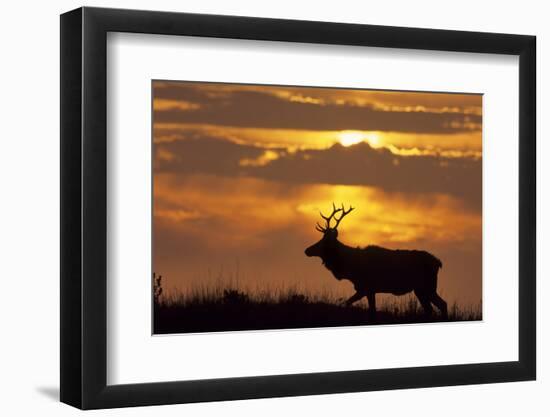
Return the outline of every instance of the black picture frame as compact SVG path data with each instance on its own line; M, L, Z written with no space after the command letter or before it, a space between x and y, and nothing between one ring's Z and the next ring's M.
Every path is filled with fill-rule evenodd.
M536 38L532 36L273 19L95 8L84 7L61 15L61 331L61 401L79 408L86 409L291 396L533 380L536 376L536 129ZM519 61L519 351L519 361L505 362L265 376L118 385L107 385L107 311L107 282L106 261L107 229L106 56L107 32L121 32L327 44L518 55Z

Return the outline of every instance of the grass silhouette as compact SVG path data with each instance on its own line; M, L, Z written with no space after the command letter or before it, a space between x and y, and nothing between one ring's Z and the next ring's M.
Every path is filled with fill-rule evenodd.
M464 308L455 304L450 306L448 318L444 319L437 314L427 317L414 296L395 297L380 305L375 320L368 319L367 304L362 302L348 307L343 305L342 301L327 294L311 294L300 292L293 288L281 289L276 291L260 290L249 292L230 286L218 286L202 287L187 293L177 292L166 295L162 293L161 276L153 278L153 315L154 334L190 333L246 330L289 329L366 325L469 321L481 320L481 306Z

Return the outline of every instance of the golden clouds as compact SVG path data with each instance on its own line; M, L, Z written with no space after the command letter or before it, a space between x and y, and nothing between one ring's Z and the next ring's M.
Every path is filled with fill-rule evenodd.
M187 176L183 178L173 174L156 174L154 180L154 221L156 226L164 226L177 231L181 234L192 236L205 246L212 248L218 247L235 248L246 244L246 251L261 247L271 232L287 227L293 223L294 215L294 205L281 204L285 200L297 201L297 194L288 192L287 187L278 183L249 178L231 179L208 175ZM180 215L180 213L191 213L188 215ZM200 212L200 216L191 214Z
M342 235L351 245L382 244L392 245L422 241L428 241L432 244L446 244L479 239L481 229L481 220L478 214L465 209L459 200L442 194L418 195L414 198L402 193L388 193L372 187L352 186L336 186L325 185L312 187L304 194L302 200L309 203L299 205L297 209L308 216L310 227L319 219L319 211L330 209L332 202L344 202L356 208L352 215L348 216L342 224Z
M200 108L199 104L189 102L182 100L178 100L162 99L156 98L153 102L153 111L176 110L183 110L181 111L195 110Z
M427 155L450 157L456 157L477 158L481 157L481 132L471 132L455 133L451 135L372 131L345 130L341 131L329 131L247 128L192 124L156 123L154 131L154 143L160 144L185 139L192 135L198 134L219 137L238 144L255 146L268 149L273 148L284 148L289 152L308 149L326 149L337 143L348 146L362 142L368 142L372 147L377 148L383 147L395 154L404 156Z
M244 158L239 161L239 166L264 166L275 160L279 158L279 153L271 150L266 150L258 157L253 159L251 158Z
M155 87L166 89L175 88L183 84L192 85L194 89L201 91L212 97L225 97L237 93L254 93L265 94L289 101L323 106L333 104L341 106L373 106L382 111L452 113L460 113L481 115L482 109L482 94L466 94L406 91L376 90L345 88L291 87L275 85L253 85L239 84L203 83L155 82Z
M364 90L351 89L295 87L184 82L178 83L153 83L155 123L206 124L216 126L250 128L330 131L353 130L395 132L439 133L444 134L481 130L481 95Z
M342 222L341 232L344 240L351 245L382 244L402 244L426 241L432 244L446 244L479 240L481 236L481 218L478 213L467 209L458 199L442 194L417 195L413 198L403 193L388 193L374 187L330 185L308 185L294 186L253 178L222 178L204 175L187 176L183 181L173 174L156 174L155 179L155 222L168 223L182 232L191 234L199 238L208 246L220 245L220 241L233 247L247 241L247 250L261 246L263 239L269 239L270 233L291 229L293 234L314 239L317 235L313 227L319 219L319 211L326 210L331 207L332 202L344 202L358 208Z

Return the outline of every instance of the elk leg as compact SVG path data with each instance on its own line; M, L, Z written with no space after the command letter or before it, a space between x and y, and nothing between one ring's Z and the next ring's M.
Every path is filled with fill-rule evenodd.
M360 292L356 292L355 294L348 299L345 303L346 306L350 306L355 302L360 300L365 295L358 293Z
M415 293L423 308L426 316L429 317L432 315L433 311L432 304L431 306L430 298L428 297L423 293L417 293L415 290Z
M368 302L369 306L368 310L370 319L371 318L374 319L376 315L376 302L375 293L371 292L370 291L367 295Z
M447 308L447 304L438 294L434 292L432 296L432 302L440 311L444 319L445 317L445 320L448 316Z

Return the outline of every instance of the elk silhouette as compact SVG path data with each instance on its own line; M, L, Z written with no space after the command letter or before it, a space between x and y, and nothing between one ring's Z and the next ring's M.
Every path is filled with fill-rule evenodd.
M344 209L344 205L337 209L333 202L333 211L329 217L319 213L326 223L325 228L316 223L316 230L324 234L321 240L306 249L305 254L309 257L315 256L320 257L324 265L334 276L338 280L347 279L353 283L356 292L344 303L348 306L366 296L369 304L369 315L374 319L376 311L376 293L390 293L396 295L402 295L414 291L427 316L433 314L432 303L439 309L443 317L447 317L447 304L437 293L437 276L442 264L438 258L426 251L412 250L394 250L372 245L362 248L349 247L338 240L338 227L343 218L355 208ZM331 219L336 222L333 228L330 223Z

